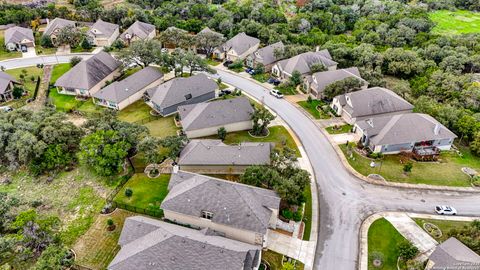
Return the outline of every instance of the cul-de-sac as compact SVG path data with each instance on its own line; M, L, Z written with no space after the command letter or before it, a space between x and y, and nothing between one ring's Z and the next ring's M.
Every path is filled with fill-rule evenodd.
M480 2L476 0L0 0L0 270L480 270Z

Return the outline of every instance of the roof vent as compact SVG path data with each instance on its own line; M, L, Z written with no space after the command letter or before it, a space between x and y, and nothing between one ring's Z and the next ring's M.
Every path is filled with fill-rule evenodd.
M125 88L125 91L128 92L130 90L127 88Z
M367 124L371 126L372 127L374 127L373 120L374 119L370 118L366 120Z
M220 253L224 253L224 250L222 249L221 248Z
M175 257L171 257L171 260L174 261L176 260Z
M239 145L238 150L241 150L241 146L240 147Z
M436 124L435 125L434 130L434 134L437 135L439 134L440 126L438 123Z

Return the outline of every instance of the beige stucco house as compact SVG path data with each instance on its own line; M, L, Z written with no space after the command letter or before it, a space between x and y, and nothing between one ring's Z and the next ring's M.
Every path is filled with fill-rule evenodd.
M312 73L312 66L316 65L322 65L328 70L336 70L337 66L337 62L333 61L331 56L328 50L320 50L322 51L310 52L306 52L287 59L281 60L275 63L272 68L272 74L282 80L287 80L293 75L294 71L298 71L303 77L307 75Z
M243 32L236 35L226 42L221 46L219 48L215 49L213 53L214 57L220 60L227 60L231 61L242 60L246 58L250 54L258 50L260 44L260 40L256 38L249 36Z
M111 46L114 41L118 38L119 34L119 27L118 25L103 21L103 20L99 19L91 26L87 33L93 45L101 47L104 46Z
M303 80L303 89L314 98L319 99L325 98L324 92L327 87L332 84L336 82L344 80L348 78L353 78L361 82L361 90L368 89L368 82L361 78L358 68L352 66L352 68L333 70L326 71L322 72L317 72L310 75L305 76Z
M5 30L4 35L4 43L7 50L12 51L27 51L27 48L31 47L35 47L35 41L32 29L15 26Z
M56 37L60 31L62 29L67 26L70 26L75 27L76 25L75 21L68 20L60 18L56 18L48 21L47 26L43 32L43 36L49 36L51 39L53 44L56 44Z
M121 34L119 38L127 44L130 44L130 42L141 40L150 40L156 37L156 29L154 25L138 21L135 21L130 27Z

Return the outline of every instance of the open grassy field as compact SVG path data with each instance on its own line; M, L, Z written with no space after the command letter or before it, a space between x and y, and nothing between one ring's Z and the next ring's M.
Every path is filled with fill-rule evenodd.
M452 11L444 10L437 10L439 11L431 12L429 16L432 21L436 23L436 25L431 32L438 34L452 35L474 33L480 33L480 13L463 10Z
M368 231L368 254L369 258L368 267L369 270L376 270L380 269L387 270L397 269L397 259L399 255L397 245L407 240L385 219L381 218L372 223ZM380 268L372 266L372 261L374 258L374 256L378 256L382 258L383 264Z
M474 156L466 150L462 151L463 155L461 156L453 152L442 152L438 162L413 162L413 169L408 175L403 173L403 165L400 161L401 155L386 155L381 161L377 159L378 166L371 168L370 164L372 160L360 155L356 152L352 150L353 159L348 155L346 146L342 144L340 147L346 156L349 163L356 171L366 176L370 174L381 174L387 181L418 184L470 187L470 177L462 172L461 168L467 166L480 171L480 158Z

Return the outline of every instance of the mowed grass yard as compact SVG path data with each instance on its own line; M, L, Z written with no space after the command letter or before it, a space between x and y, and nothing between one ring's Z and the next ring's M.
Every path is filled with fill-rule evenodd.
M388 270L397 269L397 260L399 256L399 251L397 247L401 242L407 241L386 219L382 218L372 223L368 231L368 270L380 270L378 269ZM382 258L383 263L382 267L377 268L372 265L372 260L376 257L375 253Z
M106 269L111 261L120 249L118 245L118 241L126 218L137 215L138 214L120 209L117 209L109 215L99 215L88 231L80 237L73 247L77 257L75 263L79 265L93 269ZM107 220L111 218L116 226L115 230L111 231L107 231Z
M331 126L326 128L326 131L330 134L340 134L347 133L351 132L352 128L352 125L346 124L345 125L337 126Z
M52 101L58 111L68 112L74 109L79 107L83 101L75 100L75 96L69 95L59 94L56 87L52 87L50 90L49 97ZM72 68L68 62L64 64L58 64L54 66L52 72L50 82L51 85L54 85L57 79L61 77L64 74Z
M300 101L296 103L298 104L313 117L316 119L329 119L330 115L329 114L325 112L320 108L317 109L317 107L326 105L325 103L319 100L312 100L311 102L305 101Z
M461 167L470 167L480 171L480 158L474 156L466 150L462 150L463 156L460 156L453 151L447 152L442 152L438 162L413 162L413 166L412 171L408 174L404 174L400 155L385 155L382 162L376 159L375 163L382 164L371 169L370 164L372 160L365 157L352 150L353 156L353 160L347 153L347 148L343 143L340 147L346 156L349 163L356 171L366 176L370 174L380 174L388 181L406 183L466 187L470 187L470 177L465 174L461 171Z
M447 234L450 230L455 229L460 229L471 224L471 222L465 221L440 220L434 219L421 219L417 218L413 220L423 229L423 224L426 223L431 223L437 226L442 232L442 236L438 238L434 238L440 243L445 241L449 238Z
M476 12L469 11L463 10L452 11L444 10L439 10L434 12L431 12L429 16L432 21L436 23L436 25L433 29L432 32L436 34L455 35L461 34L476 33L480 33L480 13Z
M168 185L170 178L170 174L163 174L156 178L149 178L143 173L138 173L133 176L123 187L119 192L114 199L116 203L147 210L160 211L160 205L163 200L168 194ZM125 195L125 190L128 188L134 192L130 198Z
M24 86L27 91L31 94L33 95L34 89L35 91L36 82L38 75L42 80L43 73L43 69L41 68L37 68L36 66L32 66L32 67L19 68L15 69L10 69L5 71L6 73L11 75L19 81L21 80L20 77L23 73L22 74L22 70L26 70L26 74ZM31 79L32 75L34 78L33 82Z

